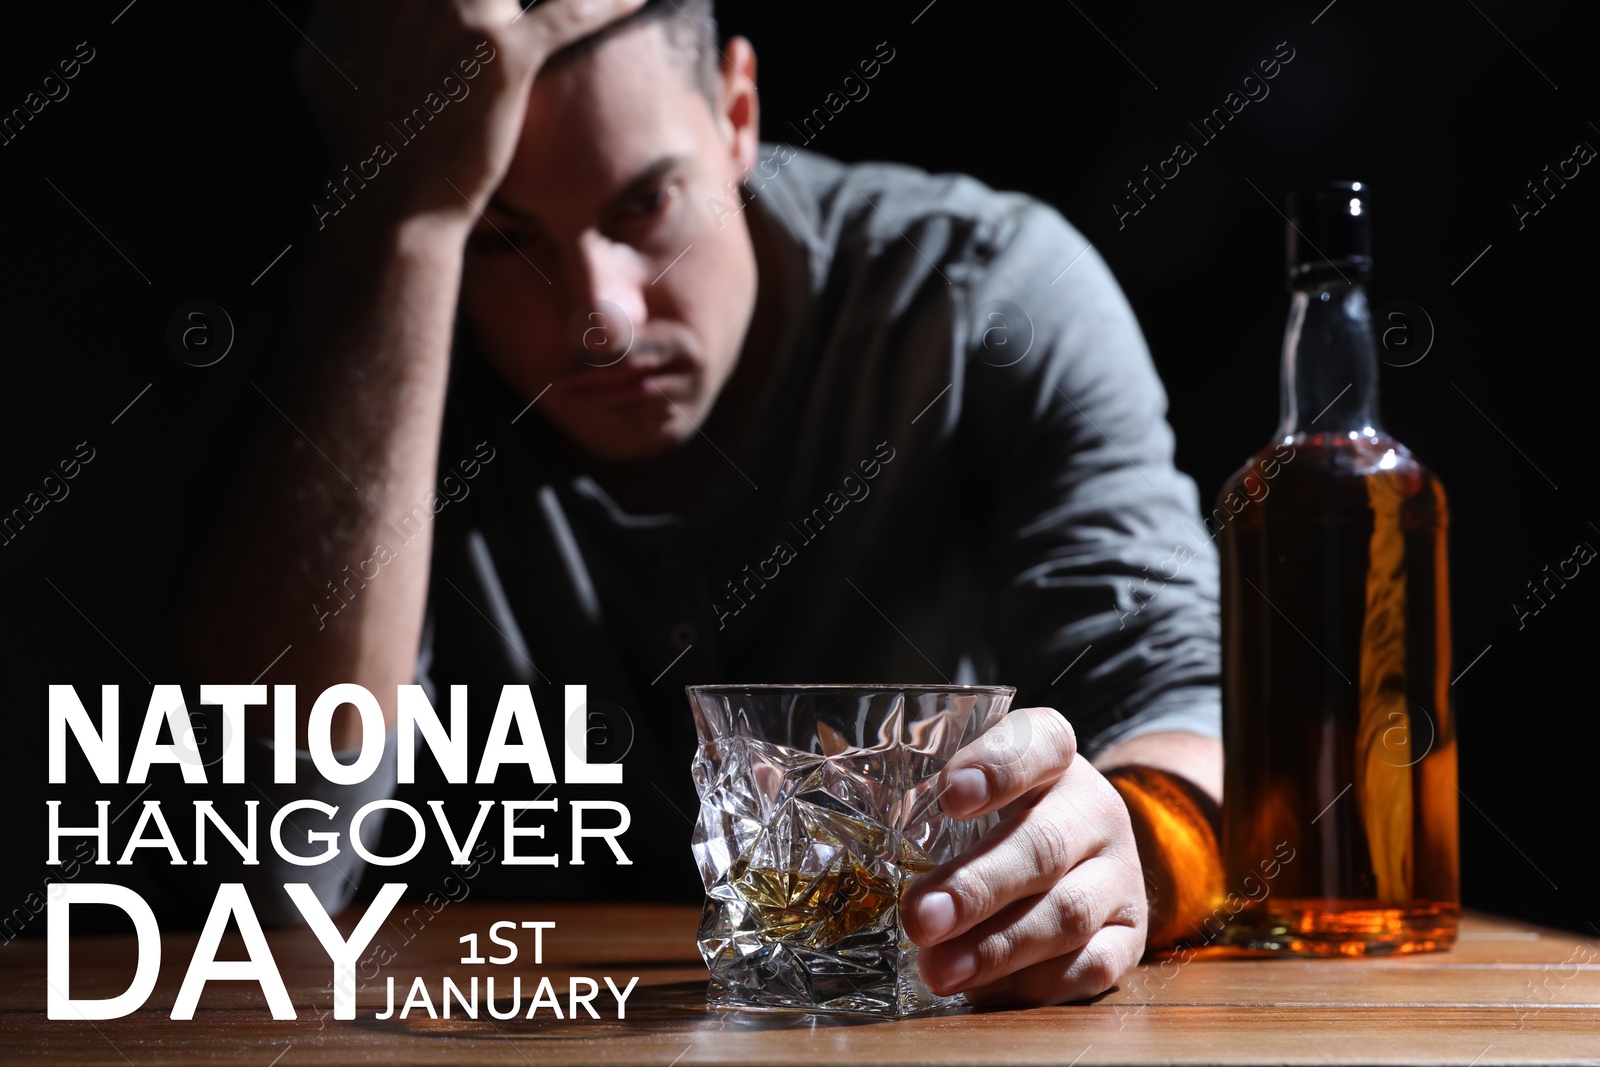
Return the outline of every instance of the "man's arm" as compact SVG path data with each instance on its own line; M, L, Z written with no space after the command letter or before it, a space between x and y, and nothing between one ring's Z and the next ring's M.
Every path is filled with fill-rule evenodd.
M1094 760L1095 767L1112 783L1127 806L1145 880L1149 912L1147 949L1165 948L1199 931L1222 897L1224 879L1219 844L1223 773L1223 748L1220 739L1177 730L1144 734L1114 745Z
M261 382L258 419L208 548L197 558L179 606L177 639L183 659L202 681L253 679L282 653L273 673L313 694L336 682L356 682L375 693L392 725L396 685L412 682L428 587L433 490L464 246L471 226L503 177L516 145L532 80L546 57L639 5L640 0L555 1L523 15L515 0L374 2L319 4L312 33L340 58L340 68L303 49L299 72L334 163L370 158L390 116L407 112L448 77L472 79L471 91L438 116L424 144L405 146L345 209L319 223L273 368ZM347 707L333 723L332 748L350 748L360 737L358 717ZM370 568L380 541L393 550L374 578ZM419 508L405 545L393 529ZM311 700L301 697L301 745ZM257 729L268 728L271 712L258 708Z
M1130 308L1100 257L1052 211L1015 212L1016 229L964 302L989 316L969 328L979 339L961 368L964 439L992 505L985 511L990 595L988 635L1001 678L1017 687L1020 700L1051 705L1021 708L954 758L944 772L942 803L958 819L998 813L1001 821L975 848L917 880L902 910L908 934L924 949L919 966L935 993L962 991L977 1003L1055 1003L1094 996L1108 989L1150 947L1174 936L1219 878L1212 819L1220 784L1216 556L1200 525L1194 485L1175 468L1165 396ZM1172 842L1182 837L1210 843L1197 869ZM1180 821L1194 834L1171 832Z
M253 708L245 759L251 785L213 788L258 791L274 807L290 799L314 798L337 810L327 819L301 812L291 823L291 850L305 853L311 831L347 837L354 811L395 788L397 685L413 683L429 581L434 483L464 251L469 231L511 164L533 79L547 57L636 7L642 0L552 0L525 15L516 0L332 0L317 5L310 34L338 61L302 48L298 73L326 143L331 170L372 160L381 144L392 153L377 176L342 188L352 201L325 197L289 316L267 375L253 384L262 393L254 427L213 530L175 605L175 644L193 679L233 684L265 674L299 685L296 785L270 785L270 709ZM339 786L320 779L304 756L306 727L315 694L344 681L358 683L377 696L389 729L378 769L363 783ZM307 880L308 869L275 861L237 871L272 922L297 921L281 883ZM430 122L424 142L393 148L386 122L423 102L448 78L471 86ZM336 860L308 871L323 907L339 908L355 894L363 864L347 847ZM331 721L330 746L337 754L362 743L360 716L347 706Z
M1163 731L1140 735L1110 748L1093 761L1098 770L1109 775L1115 769L1138 767L1156 771L1182 780L1216 805L1221 804L1223 777L1223 748L1219 738L1179 731Z
M452 218L356 218L323 235L298 282L299 293L271 374L260 383L260 411L214 534L195 566L179 617L179 643L190 668L204 681L253 679L289 645L274 674L302 686L301 729L314 694L336 682L357 682L375 693L392 721L396 684L412 681L426 595L431 521L368 582L359 573L379 542L398 544L386 522L399 522L432 491L465 229ZM335 719L334 749L353 747L359 739L359 719ZM255 726L270 730L268 711Z

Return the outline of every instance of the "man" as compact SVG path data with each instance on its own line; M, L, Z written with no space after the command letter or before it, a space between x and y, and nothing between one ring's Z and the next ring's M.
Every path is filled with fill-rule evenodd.
M1131 313L1100 258L1053 212L1028 198L893 166L847 166L760 139L754 50L739 37L716 50L708 0L551 0L523 13L512 0L322 4L299 68L334 164L362 159L314 208L317 227L233 492L182 604L180 644L201 680L248 679L289 645L269 673L308 692L353 681L380 695L391 726L395 686L419 678L438 696L452 683L491 685L529 683L544 708L559 707L562 683L583 683L625 765L635 826L625 838L634 866L500 872L505 892L570 895L680 892L694 877L688 851L690 728L681 685L721 681L996 681L1016 684L1025 706L946 768L943 805L959 818L1000 810L1006 820L971 852L918 880L902 910L930 988L987 1002L1053 1003L1102 993L1147 945L1151 895L1167 941L1217 879L1204 822L1221 795L1214 556L1192 525L1194 487L1173 469L1163 396ZM1151 831L1163 803L1196 825L1187 845ZM348 707L333 720L335 747L354 745L360 725ZM325 898L345 901L359 871L341 867ZM451 803L505 793L453 787ZM893 61L881 48L861 76Z

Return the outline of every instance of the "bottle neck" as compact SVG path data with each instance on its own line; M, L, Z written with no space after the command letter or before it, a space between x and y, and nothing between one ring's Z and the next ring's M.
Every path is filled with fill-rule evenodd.
M1377 352L1364 285L1336 279L1302 283L1295 288L1284 340L1281 373L1281 418L1278 436L1362 433L1377 431Z

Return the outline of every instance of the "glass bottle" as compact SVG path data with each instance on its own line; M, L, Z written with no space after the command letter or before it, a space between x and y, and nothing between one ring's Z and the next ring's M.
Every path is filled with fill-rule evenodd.
M1222 572L1224 742L1226 754L1223 831L1228 943L1306 955L1359 955L1433 950L1454 942L1459 909L1456 733L1448 681L1451 662L1445 496L1440 482L1378 424L1377 351L1365 287L1371 272L1369 190L1360 182L1341 182L1297 192L1289 197L1288 264L1292 298L1281 363L1281 421L1274 439L1226 482L1207 524L1219 544Z

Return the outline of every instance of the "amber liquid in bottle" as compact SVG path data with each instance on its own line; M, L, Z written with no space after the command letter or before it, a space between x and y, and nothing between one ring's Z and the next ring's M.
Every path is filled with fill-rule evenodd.
M1324 271L1297 283L1284 352L1283 419L1276 439L1228 481L1207 524L1216 534L1222 562L1223 688L1226 757L1223 850L1232 917L1225 939L1236 945L1296 954L1357 955L1434 950L1454 942L1458 915L1457 750L1449 683L1451 657L1446 546L1447 508L1441 484L1405 447L1376 426L1376 354L1361 276Z

